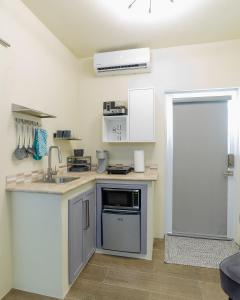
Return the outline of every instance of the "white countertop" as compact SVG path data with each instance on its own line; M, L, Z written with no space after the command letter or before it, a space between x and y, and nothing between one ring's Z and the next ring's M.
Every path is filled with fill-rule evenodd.
M83 185L96 180L116 180L121 181L119 180L130 181L156 181L158 178L158 172L156 168L147 168L144 173L139 173L131 172L126 175L111 175L113 174L108 175L107 173L99 174L95 172L69 173L65 173L60 176L64 176L74 177L79 178L72 181L68 183L61 184L47 183L38 182L24 183L12 183L6 185L6 190L10 192L25 192L36 193L59 194L64 194L82 186Z

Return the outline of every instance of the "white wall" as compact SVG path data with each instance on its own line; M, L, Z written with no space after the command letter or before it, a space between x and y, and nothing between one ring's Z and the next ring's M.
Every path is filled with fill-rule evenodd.
M11 276L11 249L9 205L5 192L5 176L9 175L42 168L46 162L34 162L31 158L20 162L12 158L13 151L16 146L16 134L13 116L11 112L11 102L13 102L35 108L52 114L57 115L57 119L49 119L42 122L44 128L48 129L49 135L49 144L53 144L52 137L53 132L57 129L62 129L75 128L75 122L77 119L76 103L78 90L78 67L76 59L19 0L0 0L0 37L11 43L11 48L7 49L0 46L0 120L1 124L0 129L1 144L0 157L0 299L12 287ZM69 153L70 147L66 146L62 143L65 151L65 155Z
M6 175L36 169L43 167L44 162L34 162L30 159L20 162L13 159L12 154L15 147L16 137L13 116L10 110L10 103L14 102L39 109L57 115L57 119L43 121L43 125L49 132L50 136L57 129L78 127L83 139L82 143L71 146L83 146L89 154L95 158L95 150L104 148L111 151L111 161L116 162L131 162L134 149L141 148L145 150L147 162L157 163L159 168L159 178L156 188L155 211L155 236L163 236L164 212L164 172L165 104L164 91L169 89L180 90L216 88L240 86L240 40L156 50L152 50L153 62L153 70L151 74L145 74L110 77L97 77L93 74L92 59L85 59L78 62L73 56L31 13L19 0L1 0L0 5L0 37L8 41L13 46L9 49L0 48L0 101L1 105L0 116L1 123L0 132L3 147L0 152L0 283L0 299L11 287L11 248L9 206L4 190ZM156 90L157 110L157 143L153 144L111 145L101 143L101 122L102 102L109 100L127 100L127 88L155 86ZM71 149L63 145L66 156ZM78 88L80 92L78 103L76 103Z
M218 88L232 87L236 87L240 86L240 61L239 57L240 49L240 40L232 41L162 49L152 51L152 59L153 69L151 74L105 77L96 77L93 73L92 58L80 60L81 75L79 84L80 88L80 96L79 100L80 116L79 121L81 133L83 137L83 145L89 154L95 157L95 149L105 149L111 151L111 160L114 162L132 162L133 150L140 148L144 149L147 162L157 163L159 168L159 179L156 186L155 213L155 237L162 237L164 232L164 185L165 171L164 167L165 143L165 102L164 91L169 90L188 90ZM156 144L126 144L120 145L112 144L102 144L101 139L101 124L102 102L112 100L127 100L127 92L128 88L141 87L147 87L153 85L156 89L156 108L157 112L156 123L156 130L157 140Z

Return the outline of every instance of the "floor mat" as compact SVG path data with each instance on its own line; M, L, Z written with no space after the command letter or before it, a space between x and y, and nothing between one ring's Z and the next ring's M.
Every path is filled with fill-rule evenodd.
M175 236L169 235L165 235L165 261L166 263L187 265L194 266L214 268L218 268L221 261L225 258L235 253L239 252L239 246L233 241L218 240L197 238Z

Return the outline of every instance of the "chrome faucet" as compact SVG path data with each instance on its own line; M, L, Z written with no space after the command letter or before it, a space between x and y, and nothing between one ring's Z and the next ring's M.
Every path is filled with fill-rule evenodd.
M53 149L57 149L58 153L58 159L60 164L62 161L62 157L61 150L59 146L51 146L49 147L48 156L48 165L46 177L47 177L46 180L50 182L51 182L53 175L56 175L57 174L56 170L54 171L53 172L52 165L52 151Z

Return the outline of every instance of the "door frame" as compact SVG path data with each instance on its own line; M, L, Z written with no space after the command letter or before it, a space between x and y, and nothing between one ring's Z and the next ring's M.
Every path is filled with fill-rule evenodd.
M238 175L240 170L239 161L239 137L240 123L239 119L240 113L240 90L237 88L232 88L230 89L218 89L208 90L186 91L173 91L165 92L166 102L166 109L165 116L166 114L165 155L165 171L166 176L165 185L165 234L172 234L172 218L173 200L172 196L173 180L173 104L176 102L182 102L183 97L185 102L188 100L190 102L199 101L214 101L213 98L223 99L223 97L230 98L228 107L229 111L228 116L228 153L233 153L235 156L234 176L228 178L228 191L227 224L227 238L233 239L237 240L238 233L237 228L239 216L239 208L236 200L239 198L239 182Z

